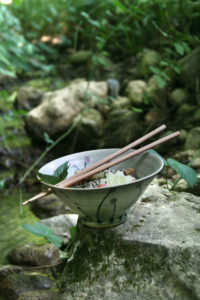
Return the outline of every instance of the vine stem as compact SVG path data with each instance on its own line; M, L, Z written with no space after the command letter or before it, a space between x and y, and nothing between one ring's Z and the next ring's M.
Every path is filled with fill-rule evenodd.
M54 148L57 144L70 134L72 130L76 127L80 120L80 118L77 118L66 132L62 135L54 142L44 150L44 151L38 158L25 173L21 179L20 178L19 185L19 196L20 214L21 218L23 215L23 207L22 202L23 204L23 198L21 185L29 174L33 171L33 170L48 152Z
M25 173L21 179L20 178L19 184L21 185L24 181L26 178L30 173L38 164L45 156L50 150L51 150L60 142L71 133L72 130L76 127L80 120L79 118L78 118L63 135L62 135L54 142L44 150L44 151L38 158Z
M10 153L11 155L11 149L9 147L7 142L5 133L3 127L2 123L0 121L0 131L2 135L3 139L3 142L5 147L9 154Z

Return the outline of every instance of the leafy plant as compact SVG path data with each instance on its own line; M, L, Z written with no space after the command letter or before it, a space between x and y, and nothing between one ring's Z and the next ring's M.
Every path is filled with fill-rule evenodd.
M39 222L35 222L34 226L30 224L25 224L21 226L27 231L37 236L39 236L43 237L51 243L54 244L59 250L62 246L62 240L59 236L55 235L53 230L49 227ZM72 259L74 254L74 253L79 245L80 242L78 240L75 244L75 246L73 250L72 248L71 258L69 252L71 247L75 241L76 239L76 235L77 229L76 231L76 226L73 226L69 229L70 233L70 239L66 246L64 250L60 250L60 257L64 259L69 258L67 259Z
M26 40L22 32L21 24L17 17L14 16L6 6L0 4L0 22L1 26L0 39L0 74L11 77L15 77L22 72L30 72L38 69L49 72L53 69L51 65L47 66L45 62L45 57L40 54L37 48L31 43Z
M23 228L29 232L35 235L44 237L46 239L51 243L55 245L58 248L60 248L62 244L62 242L61 238L55 235L53 230L47 226L39 222L36 222L34 225L34 226L30 224L26 224L22 225Z
M181 178L182 178L187 182L190 187L193 187L197 179L197 175L196 171L192 168L191 169L190 164L188 165L183 164L176 160L171 158L165 159L159 154L154 150L152 149L148 151L158 156L163 160L165 167L169 168L169 167L176 171L180 176L180 178L173 184L171 188L168 189L173 190ZM198 149L197 154L197 155L193 156L196 158L200 152ZM194 161L192 158L192 162ZM168 188L168 183L167 186Z
M175 170L189 185L189 186L193 187L196 181L197 177L197 173L189 166L181 163L174 159L170 158L168 158L167 161L167 166L168 166Z

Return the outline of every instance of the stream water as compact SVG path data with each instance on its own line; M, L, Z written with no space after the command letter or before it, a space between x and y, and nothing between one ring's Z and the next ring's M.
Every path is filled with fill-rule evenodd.
M8 264L6 256L12 249L27 243L41 244L45 244L45 239L40 237L35 236L23 229L22 225L26 223L34 224L38 219L30 210L28 205L24 207L20 206L19 195L19 191L17 191L5 196L3 193L0 193L0 265ZM33 195L27 194L22 194L24 201Z

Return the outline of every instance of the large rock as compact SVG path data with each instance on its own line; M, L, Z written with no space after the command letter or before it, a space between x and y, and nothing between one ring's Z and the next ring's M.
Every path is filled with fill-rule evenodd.
M40 266L47 265L51 265L59 262L59 250L52 244L47 244L42 246L26 245L19 247L16 248L12 250L9 253L7 257L10 262L17 265Z
M111 107L112 110L119 109L126 109L130 108L131 104L130 99L127 97L118 97L112 102Z
M93 54L93 52L89 50L79 50L81 51L77 51L69 55L68 58L67 58L70 63L80 64L81 63L85 63L92 59L91 58Z
M189 54L180 60L179 64L180 63L182 67L181 70L180 78L183 84L188 87L193 88L197 87L196 86L196 84L200 79L200 66L199 62L200 58L200 47L198 47Z
M99 146L102 147L106 147L110 148L115 147L121 147L126 145L141 136L143 128L143 123L144 122L140 121L140 117L139 114L132 111L128 109L116 109L111 112L105 125L104 132L105 132L104 139L102 139L102 145Z
M197 179L193 187L190 187L187 183L187 182L182 179L180 180L174 190L180 192L186 192L193 193L195 195L200 196L200 188L199 190L200 182L200 177L197 177Z
M13 274L19 273L23 271L23 268L21 266L13 265L2 265L4 266L0 267L0 282L5 278L10 275Z
M29 291L36 291L40 290L42 295L42 291L52 288L52 280L46 276L47 275L34 273L32 274L14 274L7 277L0 283L0 295L4 297L3 299L8 300L16 300L25 293ZM31 298L33 299L37 299L38 298ZM30 298L25 298L28 299L32 299ZM38 299L43 299L44 298L40 298ZM24 299L23 297L20 299Z
M31 87L27 86L22 86L24 87L19 88L18 94L17 96L16 105L18 109L21 109L29 111L30 110L37 106L40 102L42 97L44 94L42 91L36 88Z
M174 299L181 300L200 299L200 227L199 222L200 198L187 193L172 193L165 189L160 188L156 184L152 184L143 195L141 199L128 211L126 222L118 227L110 229L89 229L81 226L81 222L79 223L78 240L80 244L76 251L72 260L68 261L61 278L61 282L62 300L83 299L95 299L99 300L107 299L112 300L131 299L154 300L161 299L165 300Z
M46 196L37 200L37 201L32 202L30 207L32 212L39 218L42 219L48 218L50 217L59 215L67 212L69 209L64 203L63 201L59 199L53 194L50 194Z
M173 107L174 106L179 106L186 101L187 97L188 97L187 92L185 89L177 88L175 89L171 92L171 94L169 98L169 100Z
M141 76L146 78L147 77L152 74L151 70L150 69L151 66L155 66L154 67L159 65L161 58L159 54L159 53L154 50L148 49L144 49L143 53L139 53L139 59L138 68L140 75Z
M74 119L80 112L83 106L84 98L86 93L90 93L95 95L96 97L103 98L107 98L107 91L108 87L106 82L89 82L82 80L78 82L74 82L67 87L63 89L52 92L45 93L43 98L41 104L29 112L26 117L26 127L28 132L32 135L39 139L44 139L43 134L45 131L52 137L58 136L62 133L67 130L72 123Z
M150 123L152 127L152 128L158 126L167 120L167 114L162 114L159 108L155 107L151 107L153 108L148 109L147 113L146 113L144 118L147 128L149 128Z
M65 214L57 216L54 217L41 220L41 224L42 223L54 230L55 235L60 237L62 239L63 243L63 245L66 245L69 241L71 237L70 230L71 228L76 226L78 217L78 215L74 214Z
M200 148L200 127L194 127L196 128L192 128L189 132L185 143L185 150L192 149L196 149Z
M59 298L59 296L57 292L52 290L33 290L35 291L30 291L22 293L17 300L58 300Z
M78 147L78 149L84 151L87 143L87 149L92 149L97 148L97 141L102 135L103 118L101 114L97 109L91 108L86 108L84 109L83 109L79 116L79 122L76 128L76 132L77 136L76 143Z
M153 104L153 106L160 110L162 114L164 110L165 114L168 112L168 107L167 103L168 99L168 94L166 90L167 89L161 88L159 87L157 78L155 77L157 76L152 76L148 81L147 86L145 90L145 95L149 101L149 102Z
M146 88L146 84L145 81L141 80L132 80L134 81L130 81L128 84L125 92L127 96L130 100L133 105L140 106L143 104L143 96Z

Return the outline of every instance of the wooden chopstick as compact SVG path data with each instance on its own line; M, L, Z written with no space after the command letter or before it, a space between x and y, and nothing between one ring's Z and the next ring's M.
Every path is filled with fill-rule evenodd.
M97 173L101 172L118 164L135 156L154 147L167 141L178 136L180 133L181 132L177 131L156 141L149 144L137 150L110 162L106 163L101 166L90 171L82 175L76 174L79 175L74 178L69 178L67 182L63 187L68 187L73 185L94 175Z
M68 186L67 183L73 179L77 178L77 176L81 176L105 163L110 161L116 157L122 154L130 149L135 147L143 142L157 134L166 128L166 125L161 125L161 126L150 132L144 136L135 141L120 149L103 159L95 163L87 168L72 176L71 177L64 180L57 184L57 186L64 186L62 187ZM49 189L36 195L23 203L23 205L25 205L36 200L45 196L53 192L51 188L49 188Z
M90 171L108 162L127 151L135 147L143 142L148 139L155 135L166 128L166 125L163 125L150 132L144 136L135 141L120 149L110 155L95 163L85 169L70 177L58 183L56 186L68 186L68 181L72 180L73 179L78 177L76 176L79 176L89 172Z

